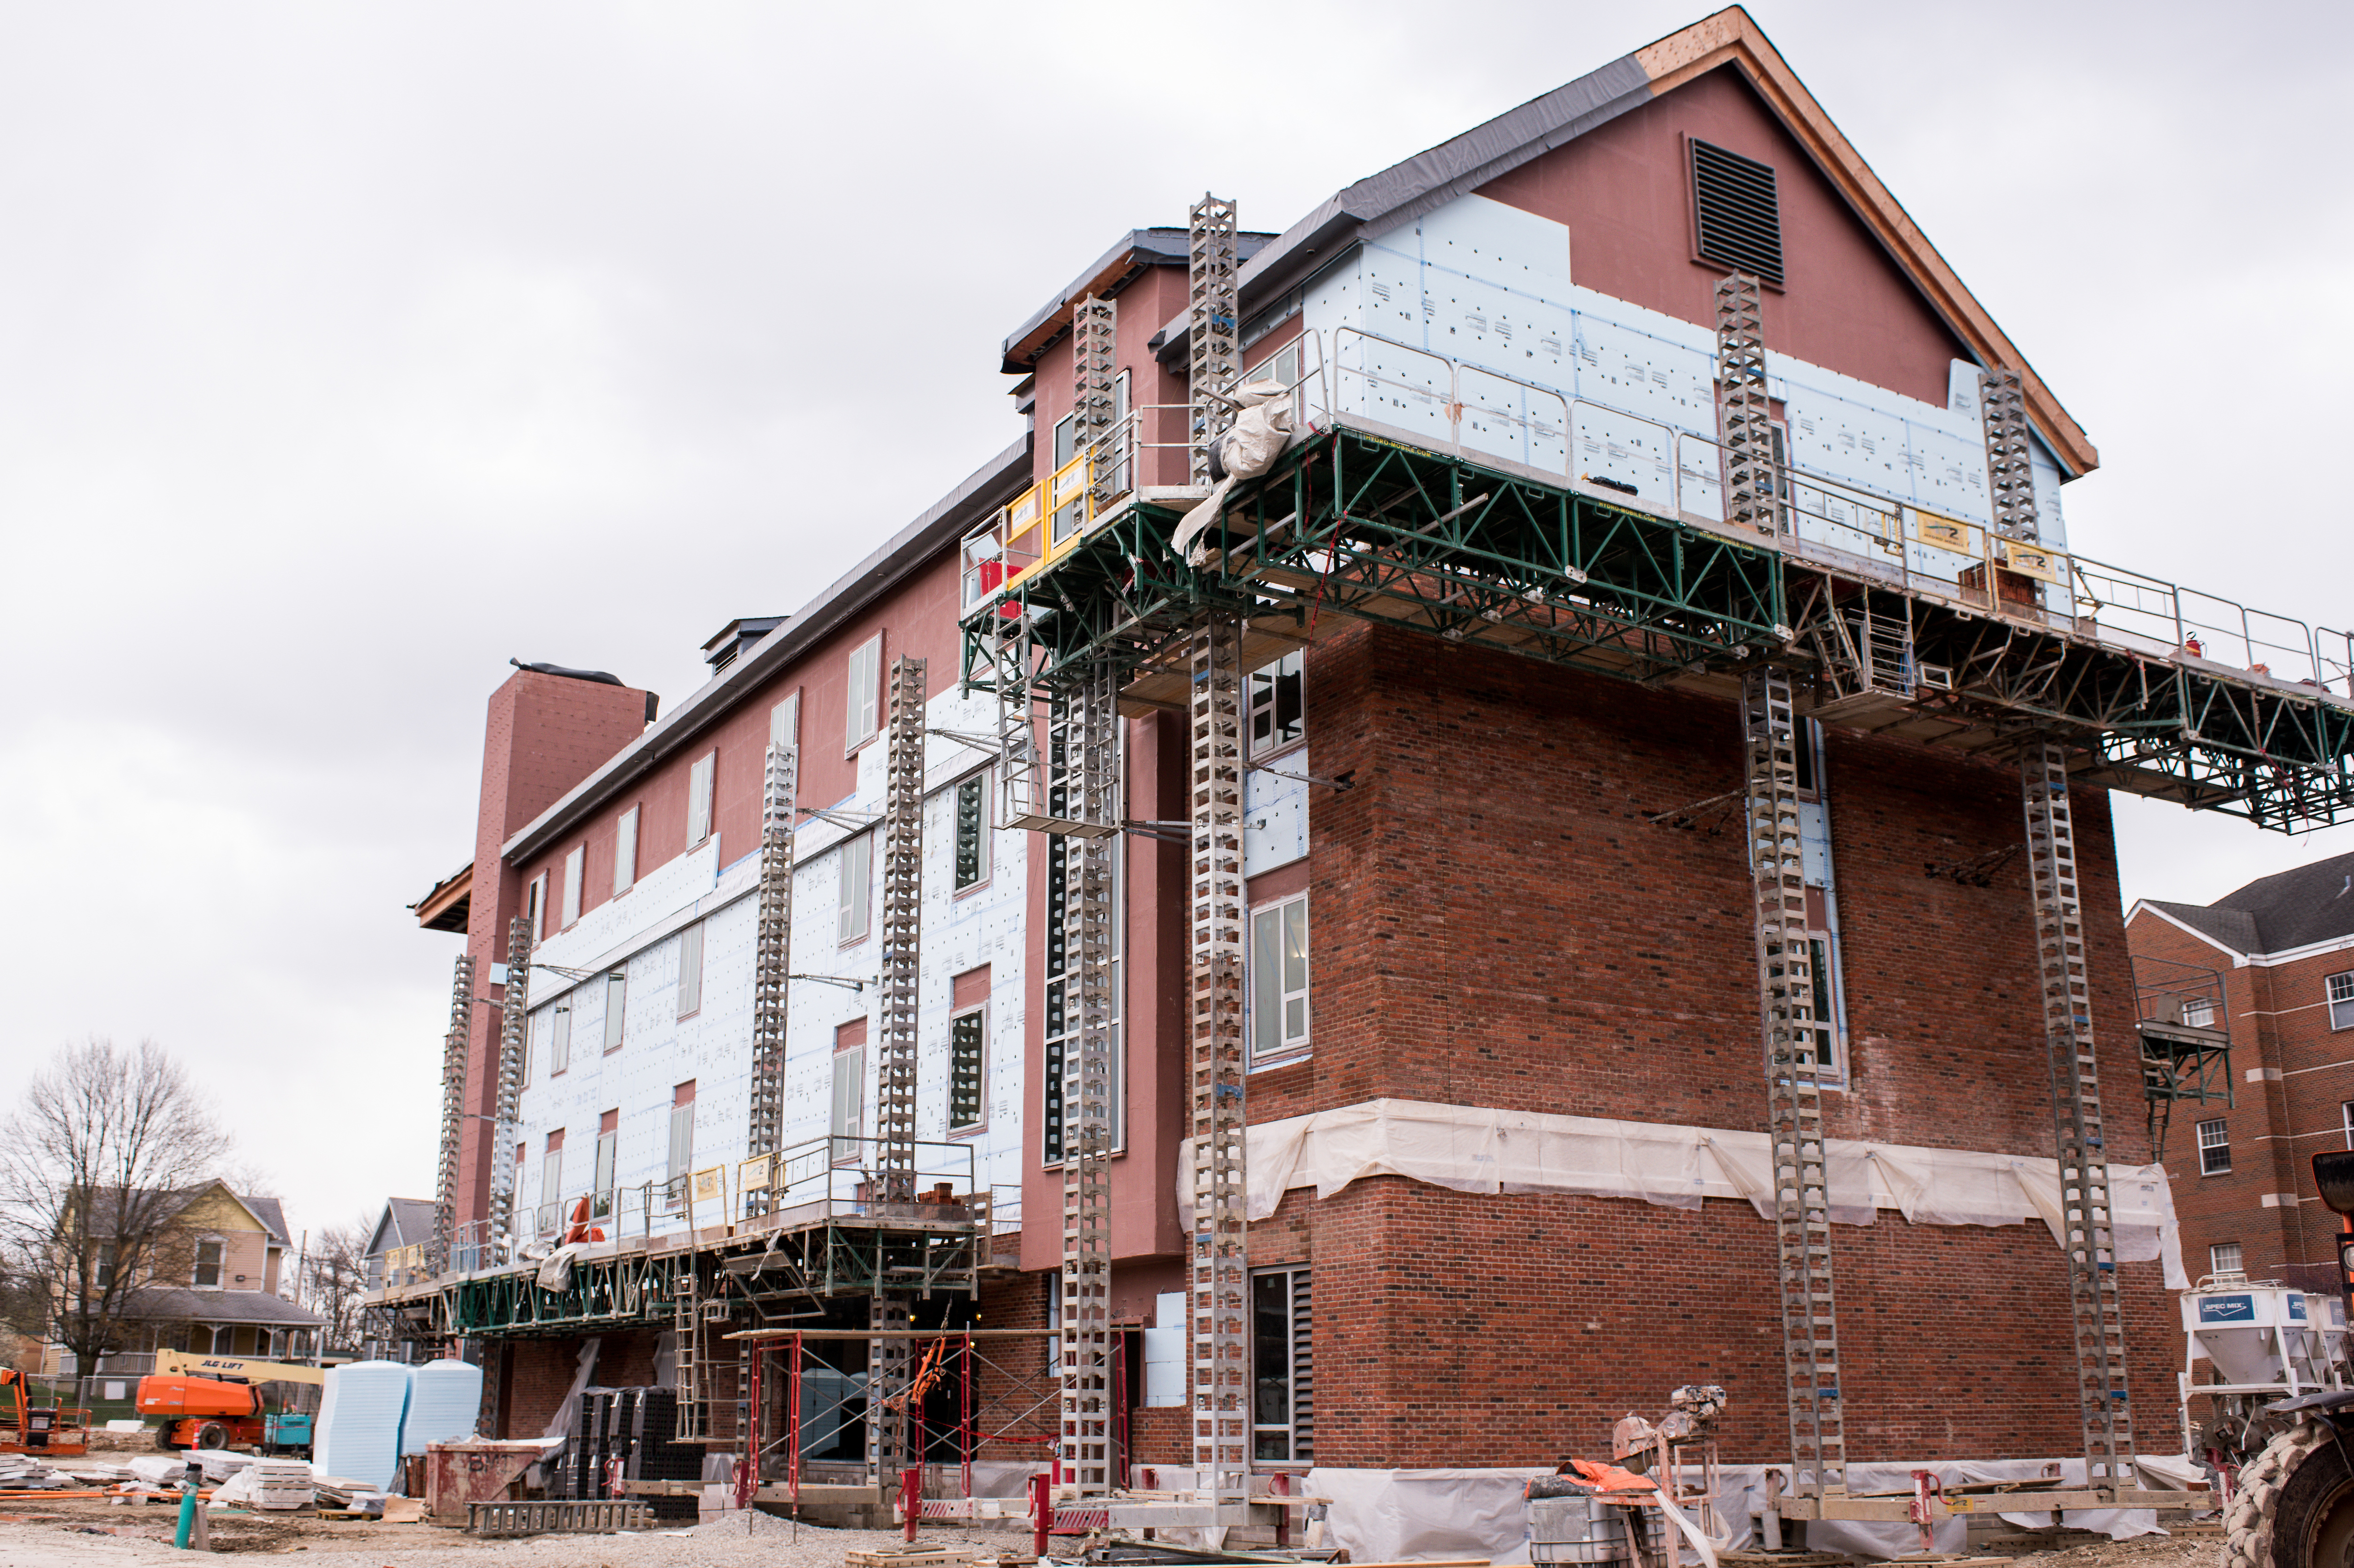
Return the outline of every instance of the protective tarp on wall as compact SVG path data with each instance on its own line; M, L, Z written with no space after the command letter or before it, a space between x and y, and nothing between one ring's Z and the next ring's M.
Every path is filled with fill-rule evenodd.
M1633 1199L1666 1207L1697 1211L1707 1198L1747 1200L1764 1219L1773 1217L1769 1148L1766 1134L1383 1098L1247 1128L1248 1213L1253 1221L1270 1217L1290 1188L1310 1187L1324 1200L1362 1178L1393 1174L1471 1193L1552 1192ZM1831 1139L1826 1146L1833 1221L1867 1225L1885 1208L1917 1224L2000 1226L2041 1219L2057 1242L2061 1214L2057 1160L1984 1151ZM2162 1165L2110 1166L2118 1256L2124 1261L2162 1260L2167 1288L2188 1289L2170 1192ZM1176 1196L1181 1215L1191 1216L1190 1178L1181 1174ZM1191 1171L1190 1139L1177 1168Z
M1302 1489L1310 1495L1330 1498L1326 1544L1343 1547L1359 1563L1484 1556L1498 1563L1527 1563L1523 1489L1530 1478L1554 1473L1547 1467L1414 1469L1313 1468ZM2056 1462L2064 1479L2082 1485L2084 1463L2080 1459L1850 1464L1850 1489L1859 1492L1910 1491L1914 1468L1930 1469L1946 1487L1978 1481L2034 1478ZM1919 1532L1912 1525L1824 1521L1808 1526L1808 1548L1881 1559L1920 1552ZM1755 1549L1752 1519L1763 1505L1766 1466L1725 1466L1717 1497L1720 1550ZM2063 1512L2062 1523L2121 1539L2157 1531L2154 1510ZM2202 1478L2195 1466L2179 1458L2139 1461L2142 1485L2176 1489ZM1958 1517L1935 1527L1935 1550L1942 1554L1965 1552L1967 1523ZM2005 1512L1999 1517L2024 1530L2048 1525L2050 1513Z

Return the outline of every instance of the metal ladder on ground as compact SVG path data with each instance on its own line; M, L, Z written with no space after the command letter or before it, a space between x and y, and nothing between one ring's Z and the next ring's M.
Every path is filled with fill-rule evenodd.
M676 1398L676 1433L680 1441L690 1441L708 1436L703 1401L700 1396L704 1358L705 1306L725 1307L723 1303L702 1301L690 1262L689 1271L674 1277L673 1288L673 1389Z
M442 1074L443 1093L433 1230L427 1272L436 1277L448 1269L456 1224L457 1189L465 1119L465 1095L473 1006L473 959L470 953L461 953L456 958L451 1019L446 1035Z
M2065 749L2049 736L2038 736L2021 755L2021 781L2061 1194L2062 1227L2077 1359L2076 1383L2088 1483L2094 1488L2137 1485L2125 1356L2125 1338L2082 919Z
M892 661L887 682L885 787L880 848L881 900L877 916L878 1113L874 1197L882 1204L913 1207L917 1184L916 1127L923 847L922 821L926 747L927 662L902 656ZM907 1460L907 1393L913 1356L911 1297L877 1278L869 1299L869 1345L867 1453L871 1478L877 1485L894 1481Z
M1823 1069L1808 917L1797 789L1798 732L1787 671L1767 665L1745 675L1743 700L1748 850L1754 886L1754 921L1774 1191L1777 1279L1790 1426L1794 1490L1817 1497L1845 1492L1846 1468L1826 1159L1818 1075Z

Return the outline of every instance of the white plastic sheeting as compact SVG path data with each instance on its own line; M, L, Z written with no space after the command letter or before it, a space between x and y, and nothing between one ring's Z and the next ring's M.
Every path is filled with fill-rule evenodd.
M1465 1193L1548 1192L1636 1199L1660 1206L1697 1211L1707 1198L1744 1199L1766 1219L1773 1215L1768 1143L1766 1134L1384 1098L1252 1126L1247 1130L1248 1214L1254 1221L1270 1217L1290 1188L1310 1187L1327 1199L1360 1178L1395 1174ZM1832 1218L1840 1224L1871 1224L1881 1209L1894 1210L1914 1224L2001 1226L2041 1219L2057 1241L2061 1210L2056 1160L1991 1152L1833 1139L1827 1144ZM2167 1288L2188 1289L2170 1192L2162 1165L2110 1167L2118 1255L2124 1261L2162 1260ZM1180 1213L1191 1220L1191 1192L1182 1178L1176 1196ZM1178 1160L1180 1172L1192 1170L1190 1146Z
M1528 1563L1522 1490L1529 1478L1553 1473L1550 1467L1394 1469L1314 1467L1304 1480L1307 1494L1331 1498L1326 1544L1345 1547L1357 1561L1388 1562L1484 1556L1498 1563ZM1910 1491L1914 1468L1928 1468L1947 1487L1967 1482L2038 1478L2057 1462L2064 1478L2082 1485L2084 1461L2078 1459L1850 1464L1850 1487L1859 1492ZM1910 1525L1824 1521L1808 1526L1808 1549L1884 1559L1920 1552L1918 1530ZM1723 1550L1754 1546L1751 1520L1763 1503L1765 1466L1723 1466L1716 1501ZM2061 1522L2120 1539L2156 1531L2154 1510L2067 1512ZM2140 1460L2143 1485L2177 1489L2200 1475L2187 1460ZM1958 1553L1966 1550L1967 1522L1958 1517L1936 1527L1935 1552ZM2052 1523L2050 1513L2006 1512L1999 1517L2024 1529Z

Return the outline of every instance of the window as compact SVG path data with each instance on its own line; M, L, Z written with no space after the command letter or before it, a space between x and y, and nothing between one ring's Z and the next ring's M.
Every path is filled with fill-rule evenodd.
M1312 1324L1310 1270L1303 1267L1259 1272L1252 1277L1253 1459L1283 1463L1307 1462L1312 1458Z
M197 1287L218 1287L221 1283L224 1244L217 1239L203 1239L196 1243L192 1283Z
M231 1357L237 1353L235 1341L236 1330L235 1326L220 1326L211 1330L210 1354Z
M868 935L874 834L871 831L844 842L840 861L840 877L837 942L844 945L863 939Z
M834 1163L855 1163L860 1159L864 1120L863 1116L866 1021L862 1019L837 1027L836 1046L832 1062L830 1134L834 1139L832 1157Z
M543 1161L541 1202L545 1206L559 1206L563 1194L562 1180L564 1132L560 1129L548 1133ZM543 1217L543 1228L560 1222L560 1214Z
M612 1192L616 1171L618 1146L618 1107L602 1113L596 1149L593 1189L596 1195L594 1212L599 1218L612 1213Z
M574 847L567 854L564 865L564 877L562 890L562 919L559 928L567 928L580 919L585 866L585 845Z
M1041 1088L1042 1164L1054 1165L1065 1159L1066 1075L1073 1072L1081 1044L1081 1014L1076 974L1067 965L1076 944L1070 939L1067 924L1072 847L1085 842L1052 834L1047 838L1046 912L1047 916L1044 1083ZM1109 966L1107 1030L1108 1137L1111 1150L1119 1150L1124 1141L1124 1053L1123 1049L1125 887L1119 854L1111 854L1113 955Z
M96 1291L102 1292L111 1289L115 1281L117 1250L113 1244L108 1243L98 1245L94 1265L93 1287Z
M951 1133L974 1130L983 1123L986 1015L986 1003L955 1014L950 1019L948 1129Z
M1691 143L1698 256L1731 270L1749 273L1778 288L1785 282L1776 176L1772 166L1695 139Z
M851 652L848 659L845 751L854 750L878 732L880 720L882 635L878 633Z
M790 746L798 744L800 693L796 691L775 705L771 710L770 744Z
M677 1017L683 1019L699 1011L703 977L705 923L697 922L681 932L680 947Z
M617 826L613 885L613 892L616 896L627 892L633 886L635 877L640 808L634 806L620 817Z
M1251 1054L1254 1066L1297 1055L1308 1049L1310 1032L1307 895L1300 894L1253 912L1249 963L1250 975Z
M988 771L983 768L956 785L954 796L955 829L954 891L960 892L986 882L991 871L988 833Z
M2181 1007L2181 1022L2188 1027L2204 1029L2213 1027L2216 1012L2216 1004L2212 998L2198 997L2185 1000Z
M2354 1028L2354 970L2327 977L2327 987L2330 1023L2333 1030Z
M2210 1274L2217 1276L2235 1276L2243 1273L2242 1244L2235 1242L2212 1244L2210 1249Z
M2203 1176L2225 1173L2232 1170L2226 1120L2220 1118L2197 1124L2197 1141L2200 1161L2200 1173Z
M2354 1150L2354 1101L2341 1103L2341 1124L2347 1150Z
M546 874L543 873L532 882L527 893L525 911L528 927L535 942L544 939L547 933L544 925L544 917L546 906Z
M615 970L606 976L605 1014L603 1027L603 1049L609 1053L620 1048L623 1043L626 1010L627 978L625 971Z
M694 1155L694 1130L695 1083L691 1080L674 1086L669 1134L666 1195L669 1206L673 1209L684 1206L687 1174L691 1170Z
M550 1049L550 1076L565 1072L568 1066L573 1001L577 991L557 1001L553 1010Z
M691 847L700 844L710 836L711 830L716 755L716 751L706 753L694 763L690 770L687 808L687 844Z
M1278 751L1301 739L1304 735L1303 652L1296 650L1253 673L1249 681L1248 715L1251 757L1257 758Z

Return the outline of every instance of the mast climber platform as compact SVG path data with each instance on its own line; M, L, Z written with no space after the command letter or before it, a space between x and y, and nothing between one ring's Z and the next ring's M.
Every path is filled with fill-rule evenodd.
M1079 973L1108 963L1108 877L1092 868L1121 821L1112 715L1182 708L1190 725L1193 1192L1190 1300L1195 1503L1111 1506L1113 1524L1244 1523L1271 1504L1247 1493L1241 888L1242 681L1329 611L1642 683L1709 692L1739 703L1746 733L1746 809L1793 1473L1776 1518L1906 1519L1913 1499L1849 1496L1809 947L1792 934L1805 908L1797 810L1797 724L1809 715L2018 764L2041 974L2086 1486L2037 1498L2038 1509L2157 1505L2136 1486L2122 1322L2069 795L2072 780L2152 796L2292 832L2354 817L2354 638L2306 632L2311 680L2211 662L2183 620L2179 589L2170 641L2120 637L2104 620L2103 585L2151 583L2070 560L2040 541L2020 382L2000 366L1980 376L1995 525L1988 534L1918 514L1924 539L1978 550L1980 564L1944 582L1910 570L1902 505L1880 501L1893 525L1875 543L1897 566L1805 527L1808 499L1845 488L1774 460L1756 279L1730 276L1718 288L1722 523L1378 425L1333 401L1321 367L1292 388L1307 425L1266 474L1230 491L1225 510L1182 555L1172 543L1182 510L1209 493L1208 450L1230 418L1240 350L1233 204L1208 197L1191 212L1189 488L1146 491L1133 427L1112 422L1109 306L1089 296L1074 309L1077 460L1047 487L1044 550L1025 564L1007 546L1040 519L1002 518L993 542L1004 575L965 604L962 683L997 694L1007 823L1065 835ZM1066 1166L1062 1447L1066 1496L1104 1496L1102 1119L1100 1037L1085 1014L1065 1102L1077 1110ZM1034 741L1039 705L1051 715L1044 757Z

